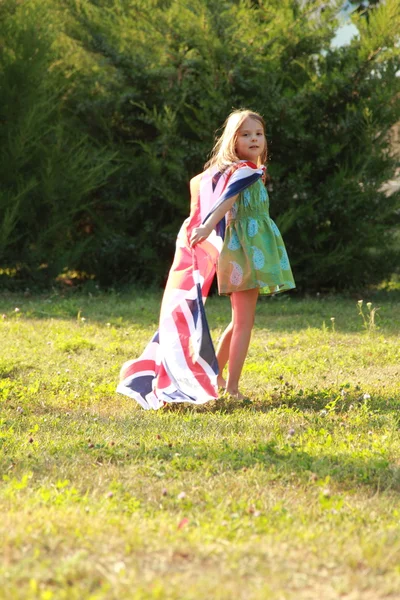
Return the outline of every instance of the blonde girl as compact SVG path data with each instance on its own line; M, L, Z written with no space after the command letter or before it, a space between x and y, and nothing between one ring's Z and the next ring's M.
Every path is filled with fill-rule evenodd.
M279 230L269 216L269 200L263 181L267 151L264 122L260 114L247 110L237 110L229 116L204 171L191 180L191 212L178 233L174 260L167 281L160 312L159 328L139 358L125 362L121 370L121 381L116 391L136 400L145 409L158 409L169 403L187 402L194 404L201 404L217 398L221 387L234 397L243 398L239 388L239 380L249 346L258 295L276 293L295 287L286 251ZM204 310L204 300L207 296L216 270L219 293L230 296L232 317L220 340L215 353ZM222 374L226 364L228 369L226 382Z
M269 199L263 182L260 178L241 192L229 198L211 214L203 224L193 229L190 240L192 247L206 240L220 220L225 216L226 222L226 230L223 246L218 260L217 273L219 293L230 295L232 313L231 321L225 330L219 342L216 354L219 368L218 385L231 395L240 398L244 397L239 390L239 380L247 353L254 321L257 299L259 294L273 294L294 288L295 285L284 243L276 224L269 218ZM210 159L205 165L205 169L215 169L222 173L241 162L246 162L258 167L266 163L267 149L264 120L258 113L247 110L237 110L230 114L224 125L223 133L217 141ZM226 382L221 374L228 363L228 370Z

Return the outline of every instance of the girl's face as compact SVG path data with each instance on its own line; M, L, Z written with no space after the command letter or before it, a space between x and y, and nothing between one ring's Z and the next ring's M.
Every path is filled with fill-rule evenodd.
M264 131L262 124L257 120L251 117L247 117L243 122L237 133L236 146L236 155L242 160L247 160L257 164L259 158L263 153L265 149L266 143Z

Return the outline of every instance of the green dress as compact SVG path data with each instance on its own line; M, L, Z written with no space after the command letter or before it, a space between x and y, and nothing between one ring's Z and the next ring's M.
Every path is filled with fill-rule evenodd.
M241 291L255 288L259 288L259 294L273 294L295 288L295 284L285 246L278 228L269 216L269 198L263 182L259 180L240 193L237 200L226 216L226 231L223 247L219 257L217 269L218 288L220 294L229 294L235 291Z

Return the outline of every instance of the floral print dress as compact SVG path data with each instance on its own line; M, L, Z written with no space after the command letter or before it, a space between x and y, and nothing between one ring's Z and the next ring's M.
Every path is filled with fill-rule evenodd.
M273 294L295 288L295 284L288 257L282 237L278 228L274 222L269 216L269 198L263 182L259 180L240 193L237 200L226 216L226 231L223 247L219 257L217 268L218 288L220 294L228 294L237 291L259 288L259 293L266 295Z

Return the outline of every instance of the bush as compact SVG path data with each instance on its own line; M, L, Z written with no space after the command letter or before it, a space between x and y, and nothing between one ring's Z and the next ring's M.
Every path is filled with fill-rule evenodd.
M75 117L66 111L64 97L70 92L64 81L52 73L55 58L52 48L54 37L46 23L46 5L38 2L20 6L15 11L11 10L13 3L8 2L8 12L3 6L2 31L7 42L5 51L0 55L0 84L2 100L0 107L0 120L4 125L0 130L0 176L2 183L0 191L0 212L2 216L0 234L0 247L1 265L4 270L16 269L18 278L24 281L38 281L51 282L64 268L78 263L91 246L92 242L89 219L98 193L117 167L112 165L113 156L107 148L101 147L80 128Z
M2 67L0 77L16 81L16 91L22 86L23 76L16 80L11 70L26 68L27 56L36 64L17 119L31 139L27 170L21 150L5 170L10 174L5 207L4 265L29 265L30 275L45 261L52 276L64 266L93 274L104 285L135 281L163 283L172 257L176 233L189 208L188 179L200 171L213 144L214 133L233 107L245 106L261 112L266 117L270 156L271 213L282 230L299 288L307 289L340 289L378 282L392 273L399 262L399 248L393 243L400 194L387 198L379 189L393 174L395 163L389 152L387 132L400 117L398 30L400 22L395 0L369 10L369 18L354 16L361 36L346 47L334 49L329 45L336 29L335 7L316 1L301 4L294 0L264 2L201 0L103 0L91 1L59 0L46 6L47 22L52 21L51 33L30 31L39 38L43 49L30 55L28 40L16 43L27 25L21 6L9 20L16 32L8 30L7 43L15 56ZM21 126L7 124L7 136L20 136L17 148L22 146ZM42 9L38 2L30 0L24 4L36 14ZM23 217L24 203L20 196L29 199L29 217ZM67 161L68 169L58 167L62 158ZM30 243L20 243L23 235L28 235ZM39 109L46 101L52 110ZM10 103L15 102L9 85Z

